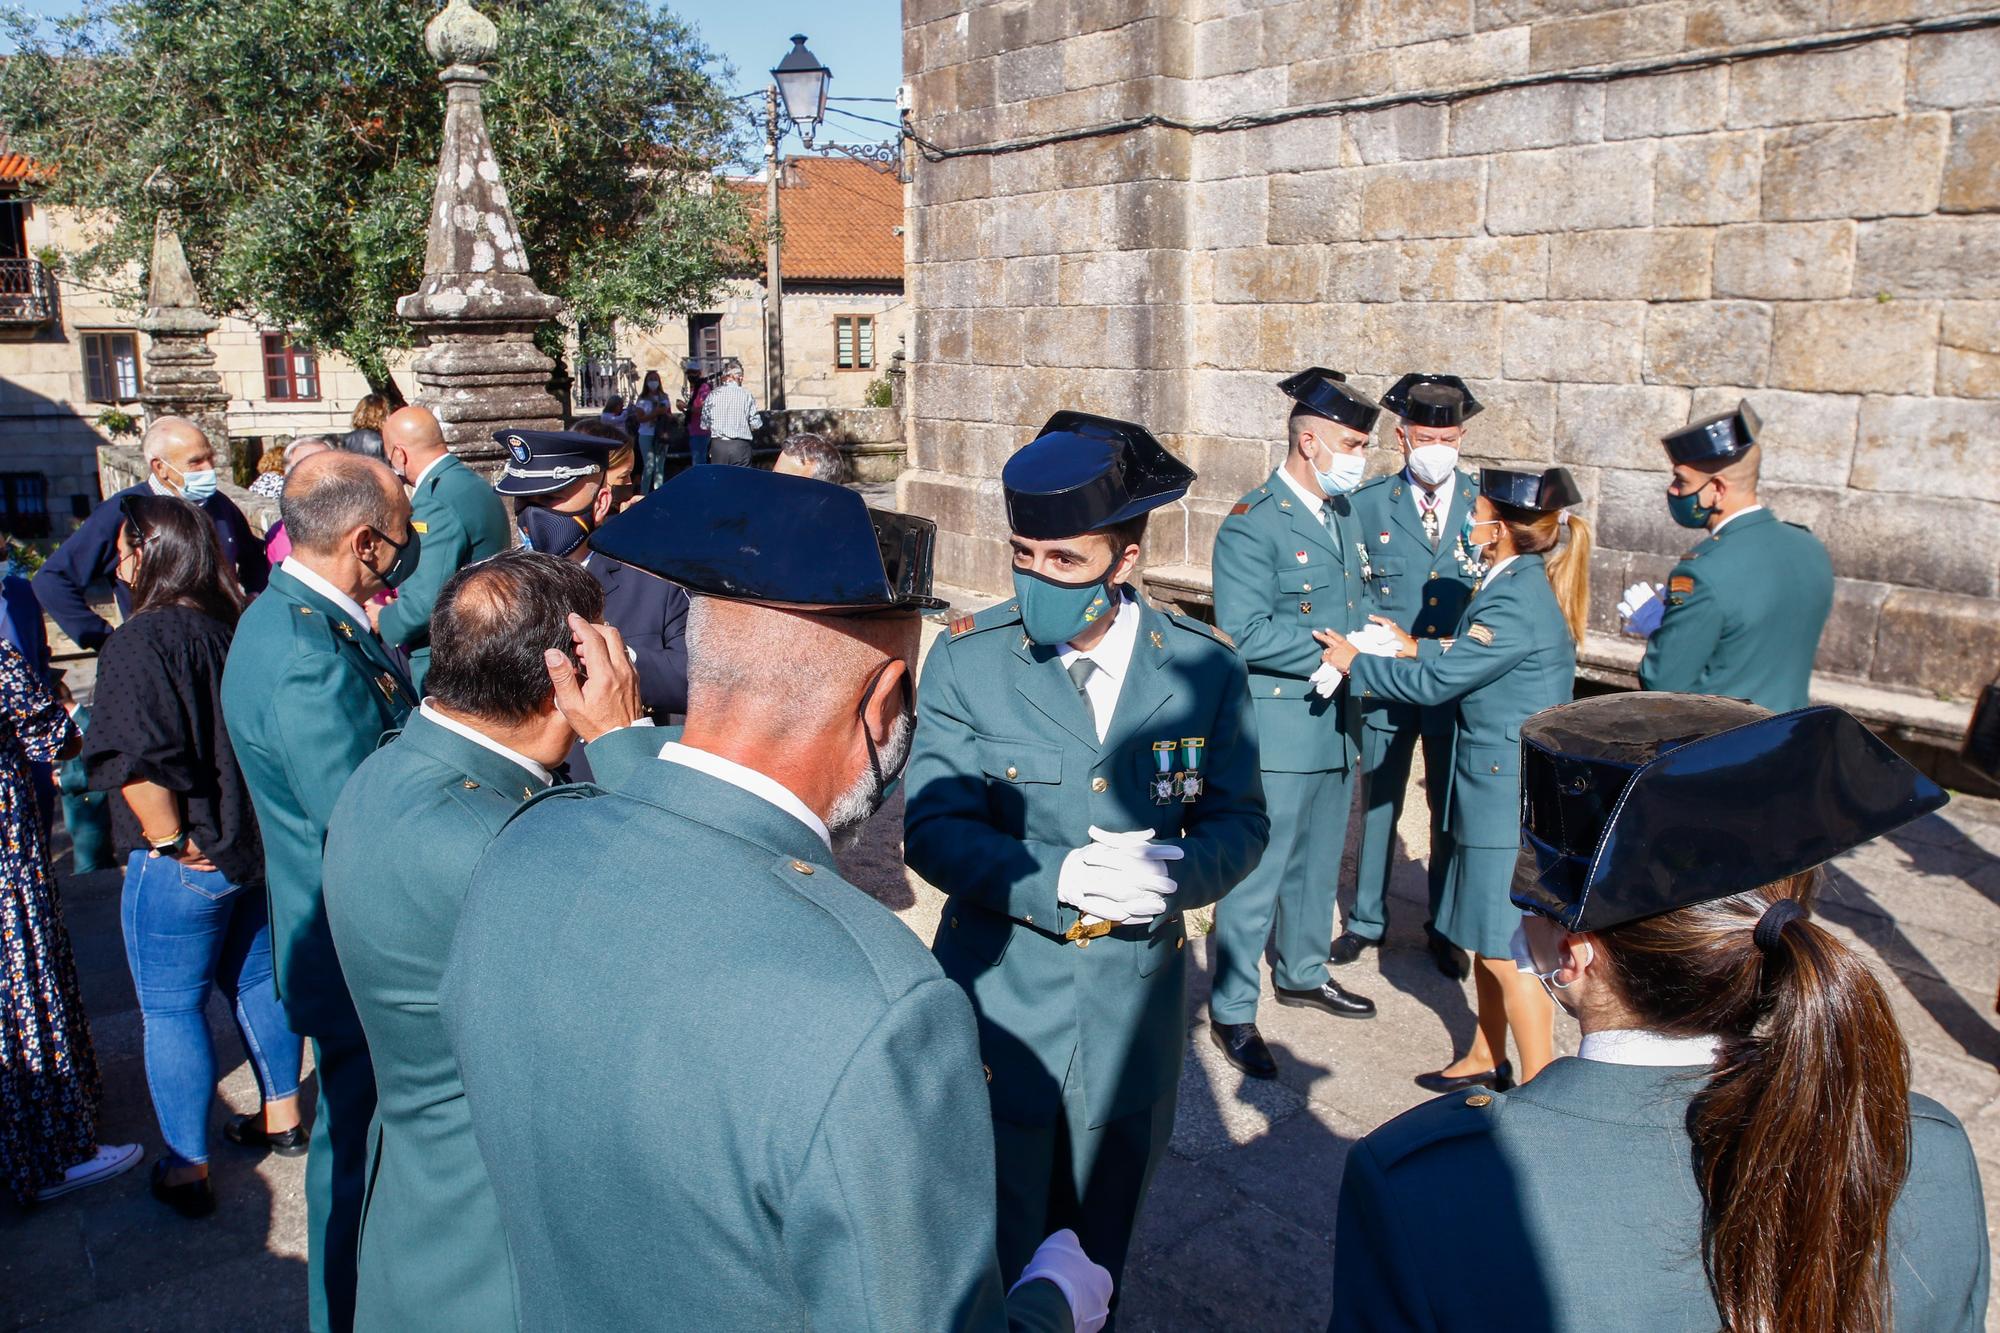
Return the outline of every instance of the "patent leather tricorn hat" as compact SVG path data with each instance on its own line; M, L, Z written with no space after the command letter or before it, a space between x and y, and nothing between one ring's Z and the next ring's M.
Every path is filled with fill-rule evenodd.
M1842 709L1819 705L1776 715L1745 701L1675 693L1629 693L1592 698L1542 711L1522 726L1522 848L1510 894L1516 907L1551 918L1572 932L1594 931L1759 888L1810 869L1945 805L1947 794Z
M1314 366L1278 381L1278 388L1308 412L1365 434L1372 431L1382 409L1377 403L1348 386L1342 373L1323 367Z
M1014 453L1003 467L1001 477L1011 533L1034 540L1061 540L1113 526L1183 498L1197 474L1163 447L1144 426L1067 409L1051 416L1034 441Z
M1740 457L1753 446L1762 423L1754 410L1745 400L1734 410L1701 419L1663 437L1662 442L1670 459L1677 464L1726 463Z
M1519 510L1542 514L1552 513L1579 503L1582 498L1581 492L1567 468L1555 467L1538 472L1498 468L1481 468L1478 493L1496 504Z
M1409 373L1401 377L1382 397L1381 406L1405 420L1410 425L1438 428L1459 425L1484 409L1461 378L1454 375L1422 373ZM1416 392L1420 387L1426 391L1421 394Z

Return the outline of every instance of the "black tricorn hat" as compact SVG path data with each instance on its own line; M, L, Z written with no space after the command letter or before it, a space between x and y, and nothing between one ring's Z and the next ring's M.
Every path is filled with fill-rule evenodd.
M1717 414L1692 423L1661 438L1671 460L1678 464L1697 464L1707 462L1727 462L1739 457L1753 445L1761 425L1760 419L1747 401L1742 401L1734 411Z
M1344 374L1316 365L1279 381L1279 389L1311 413L1364 433L1371 432L1382 410L1379 405L1346 385Z
M1478 492L1496 504L1519 510L1547 514L1579 503L1583 497L1567 468L1555 467L1540 472L1493 468L1481 468Z
M591 539L592 551L682 585L691 594L834 614L941 608L947 603L931 594L935 525L925 518L868 508L858 493L827 482L744 467L708 466L687 469L633 506L607 521Z
M614 442L580 432L516 429L499 430L493 438L508 450L508 460L500 479L493 485L496 492L503 495L532 496L559 491L575 480L604 473L610 453L619 446Z
M1666 693L1630 693L1592 698L1542 711L1522 726L1522 849L1510 895L1516 907L1555 919L1571 932L1593 931L1755 889L1804 871L1945 805L1946 794L1846 712L1826 705L1775 715L1751 703L1717 697Z
M1196 474L1138 424L1067 410L1053 414L1034 440L1011 456L1003 467L1002 481L1011 532L1035 540L1057 540L1104 529L1184 497Z
M1459 376L1423 373L1409 373L1400 378L1381 399L1381 406L1413 425L1439 428L1459 425L1484 409ZM1414 392L1420 385L1447 391L1419 395Z

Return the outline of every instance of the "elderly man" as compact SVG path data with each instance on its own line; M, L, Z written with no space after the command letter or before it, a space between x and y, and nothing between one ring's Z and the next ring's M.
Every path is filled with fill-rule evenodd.
M819 434L801 431L787 438L772 469L780 474L806 476L837 484L844 484L849 479L847 461L838 447Z
M740 364L732 362L723 372L720 383L711 391L703 405L701 415L702 430L709 436L709 461L713 463L750 466L753 456L753 436L762 423L762 414L757 411L754 398L743 385L743 371Z
M391 414L384 422L382 434L388 463L410 488L414 527L422 535L422 553L417 568L387 607L370 606L371 619L386 644L407 650L412 684L421 693L430 660L430 617L444 583L460 568L509 548L513 538L505 507L488 482L465 465L449 450L436 417L425 407L409 405Z
M398 736L363 762L344 789L328 827L324 891L328 921L367 1040L377 1085L376 1149L364 1214L355 1322L362 1329L511 1329L517 1326L511 1267L491 1184L474 1142L463 1087L436 1004L438 984L474 866L494 836L522 803L554 782L573 741L585 741L600 779L607 781L638 759L650 760L662 744L652 726L630 727L641 716L636 675L615 629L597 624L604 600L596 582L573 562L517 548L461 570L442 585L431 621L429 694ZM385 432L394 449L396 419Z
M831 848L879 807L910 750L912 662L930 589L931 524L867 509L856 494L815 481L741 469L693 468L605 526L597 541L628 566L679 581L693 592L690 720L685 735L606 790L574 786L531 801L499 835L475 870L440 997L514 1262L522 1328L892 1329L1096 1328L1110 1283L1066 1235L1045 1242L1010 1297L995 1255L992 1139L971 1008L907 928L838 873Z
M128 495L149 493L183 498L201 508L215 524L224 553L246 594L253 596L264 589L270 570L264 547L240 509L219 490L214 447L194 421L168 415L153 422L141 440L150 475L146 481L112 495L49 557L33 580L33 589L42 606L80 647L93 651L101 647L113 627L90 607L86 595L92 583L111 577L117 561L116 536L122 519L119 501ZM113 589L121 617L130 613L129 589L114 580Z
M368 1127L376 1103L367 1046L328 930L322 896L322 858L326 826L346 778L375 749L381 734L400 725L415 703L412 688L392 655L371 629L363 605L371 595L400 585L417 566L420 543L402 487L386 465L345 451L331 451L306 459L289 477L280 508L294 548L239 623L223 676L223 716L253 801L262 834L277 986L293 1030L312 1039L320 1090L307 1167L310 1318L314 1333L351 1327ZM385 845L386 856L409 850Z

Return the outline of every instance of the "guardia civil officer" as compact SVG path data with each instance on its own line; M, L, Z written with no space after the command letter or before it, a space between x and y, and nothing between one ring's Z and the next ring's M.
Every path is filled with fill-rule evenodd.
M1566 513L1581 497L1571 475L1562 467L1533 472L1483 468L1467 540L1491 562L1450 639L1417 640L1402 633L1400 656L1365 655L1339 636L1322 632L1329 662L1351 673L1350 685L1366 699L1382 697L1422 706L1456 705L1454 753L1444 800L1451 852L1436 926L1452 943L1473 953L1478 1025L1470 1048L1443 1069L1417 1077L1418 1084L1433 1091L1511 1084L1515 1068L1506 1058L1506 1034L1513 1032L1522 1081L1532 1078L1552 1057L1553 1015L1546 995L1514 966L1511 943L1518 916L1506 899L1519 838L1520 726L1532 714L1570 699L1587 608L1590 535L1583 518Z
M621 443L577 431L508 430L497 437L510 454L495 490L514 499L524 542L533 549L582 563L605 591L605 622L615 625L637 658L643 702L656 723L687 710L687 594L673 583L635 571L591 545L591 536L616 512L620 497L607 476L608 459Z
M1811 917L1822 861L1944 805L1945 795L1845 713L1821 706L1779 715L1736 701L1668 693L1591 698L1541 714L1523 727L1524 844L1513 889L1532 963L1583 1032L1578 1058L1559 1059L1517 1091L1439 1097L1365 1136L1347 1159L1337 1214L1332 1330L1542 1328L1784 1330L1789 1333L1977 1331L1985 1326L1990 1257L1978 1170L1961 1124L1938 1103L1909 1091L1909 1054L1883 989L1864 963Z
M1452 375L1406 373L1383 398L1383 406L1400 418L1396 431L1405 466L1364 485L1354 496L1355 525L1366 545L1366 603L1370 614L1384 616L1419 641L1452 634L1479 574L1479 565L1465 538L1477 489L1473 477L1458 466L1466 421L1484 409L1461 379ZM1387 929L1388 887L1397 828L1406 797L1412 758L1421 738L1431 830L1425 934L1435 964L1449 978L1467 975L1467 956L1434 928L1451 852L1444 814L1444 776L1450 769L1456 706L1449 704L1426 707L1380 698L1362 701L1363 836L1358 861L1354 907L1329 959L1337 966L1351 963L1381 942Z
M694 593L691 704L686 732L607 787L559 787L528 802L499 834L475 870L442 986L442 1008L516 1272L521 1327L605 1329L1096 1329L1111 1285L1068 1236L1050 1237L1026 1268L1003 1271L995 1259L992 1135L972 1009L902 922L838 874L832 850L880 806L910 749L911 672L921 611L941 605L930 593L932 524L867 508L856 493L827 483L744 468L691 468L602 527L602 550L647 577L671 577Z
M1021 1262L1049 1229L1073 1226L1091 1255L1119 1274L1151 1175L1168 1143L1185 1043L1186 910L1216 901L1251 871L1268 839L1244 664L1213 629L1145 605L1130 588L1148 513L1183 496L1194 475L1140 425L1064 410L1005 464L1002 474L1014 560L1014 596L979 614L957 617L926 658L906 808L907 864L949 896L933 950L977 1010L996 1131L1002 1270Z
M602 590L573 562L517 548L465 567L443 583L430 619L428 695L397 735L363 762L347 783L328 823L323 889L329 926L368 1044L378 1088L369 1187L362 1216L355 1326L364 1330L515 1328L512 1268L490 1182L473 1139L463 1086L437 1006L438 983L475 863L515 809L556 780L573 740L587 741L595 772L607 780L658 751L662 740L641 712L636 674L616 630L600 624ZM394 416L384 432L393 454L398 434Z
M1273 942L1276 1002L1360 1019L1374 1016L1374 1002L1344 990L1326 976L1326 947L1335 919L1335 898L1349 816L1360 709L1323 667L1314 628L1358 629L1363 622L1362 548L1347 498L1365 475L1367 439L1381 410L1334 371L1316 366L1279 382L1291 400L1286 458L1272 476L1234 505L1218 530L1212 560L1216 618L1245 663L1259 740L1262 785L1271 825L1270 842L1254 870L1216 907L1214 935L1217 953L1209 1035L1230 1061L1256 1078L1275 1078L1277 1065L1256 1026L1260 961Z
M395 601L369 610L377 630L386 643L407 650L412 684L421 693L430 659L429 622L444 582L462 567L507 549L513 542L506 509L491 485L450 451L436 417L423 406L406 406L387 416L381 429L386 460L410 489L414 527L422 536L422 552L416 569L398 589Z
M1622 604L1629 632L1650 636L1638 674L1646 689L1711 694L1750 700L1772 710L1795 709L1808 703L1810 674L1834 595L1831 562L1822 544L1805 527L1780 521L1757 497L1762 448L1755 441L1761 423L1747 402L1733 411L1698 421L1662 439L1673 471L1666 502L1676 524L1709 533L1673 567L1664 589L1640 583L1627 590Z

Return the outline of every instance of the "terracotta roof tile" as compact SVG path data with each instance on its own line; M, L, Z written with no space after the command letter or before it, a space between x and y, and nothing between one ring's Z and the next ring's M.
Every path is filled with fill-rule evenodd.
M0 138L0 185L16 185L41 178L47 174L46 168L25 155L12 151L4 138Z
M780 208L784 231L780 260L784 277L791 280L901 282L904 276L904 240L896 231L904 222L903 186L894 173L877 170L861 162L834 158L792 158L786 165ZM730 182L749 196L753 214L761 224L767 189L761 182Z

